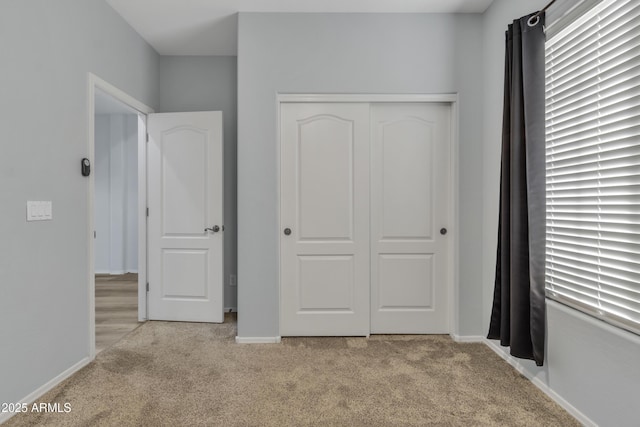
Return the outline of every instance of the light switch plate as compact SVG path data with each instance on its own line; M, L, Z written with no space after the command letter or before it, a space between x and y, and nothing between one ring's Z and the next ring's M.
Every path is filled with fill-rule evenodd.
M27 201L27 221L33 221L52 220L52 201Z

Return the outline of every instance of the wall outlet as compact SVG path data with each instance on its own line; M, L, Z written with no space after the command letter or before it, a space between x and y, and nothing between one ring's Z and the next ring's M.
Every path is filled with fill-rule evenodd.
M235 274L231 274L229 277L229 285L230 287L234 287L237 286L237 281L236 276Z

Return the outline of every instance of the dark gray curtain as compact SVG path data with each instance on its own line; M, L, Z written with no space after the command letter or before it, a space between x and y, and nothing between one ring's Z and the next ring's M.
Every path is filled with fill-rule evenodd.
M506 49L500 195L499 224L494 297L488 338L500 340L501 345L510 347L510 354L519 358L533 359L539 367L544 362L545 320L544 271L545 267L545 116L544 13L536 21L528 21L533 14L515 21L508 28L506 35Z

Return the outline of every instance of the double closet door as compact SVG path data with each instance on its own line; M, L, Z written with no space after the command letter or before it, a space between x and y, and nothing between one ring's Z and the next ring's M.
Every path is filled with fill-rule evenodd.
M447 228L452 223L450 207L451 106L439 103L282 103L281 112L280 301L280 332L282 336L365 336L373 333L449 333L450 239Z

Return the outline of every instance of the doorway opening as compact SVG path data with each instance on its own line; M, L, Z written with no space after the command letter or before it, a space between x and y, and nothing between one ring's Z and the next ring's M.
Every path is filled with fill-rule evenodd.
M89 316L90 354L92 358L101 351L117 342L147 318L146 295L147 268L146 258L146 119L151 109L93 74L89 74L88 103L88 156L91 166L89 178Z
M138 326L138 234L137 229L138 201L138 163L137 158L138 112L98 89L95 94L94 129L95 156L94 163L94 231L96 354L112 345Z

